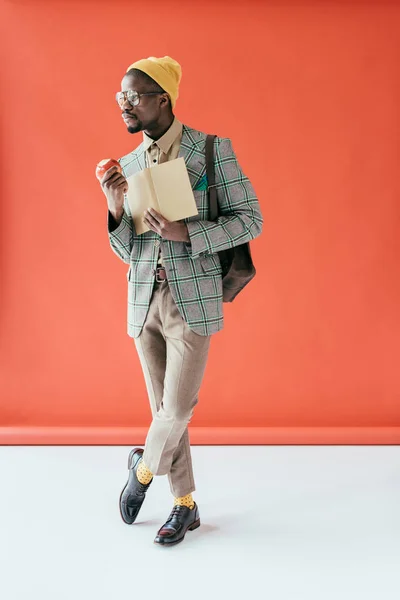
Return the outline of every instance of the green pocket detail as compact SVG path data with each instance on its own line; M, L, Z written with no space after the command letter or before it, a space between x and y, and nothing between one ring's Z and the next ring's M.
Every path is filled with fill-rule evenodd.
M207 190L208 186L207 174L206 176L206 173L199 181L194 189L196 191L202 191Z

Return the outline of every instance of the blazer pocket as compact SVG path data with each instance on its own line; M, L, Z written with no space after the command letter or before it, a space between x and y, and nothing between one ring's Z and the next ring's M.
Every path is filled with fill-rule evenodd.
M207 175L206 173L199 179L198 179L193 189L195 190L193 191L200 191L207 190L208 186L208 182Z
M203 271L208 275L219 275L222 273L222 269L219 258L218 254L212 254L200 257L200 263Z

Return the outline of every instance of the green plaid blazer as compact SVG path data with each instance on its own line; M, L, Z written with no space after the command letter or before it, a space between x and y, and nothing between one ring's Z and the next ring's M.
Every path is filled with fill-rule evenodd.
M209 221L209 209L206 183L205 150L206 134L184 125L179 155L185 160L199 214L185 219L188 227L190 243L165 240L151 230L139 236L136 234L126 197L122 222L118 225L108 211L108 232L111 248L129 267L127 274L128 288L127 332L130 337L137 338L141 333L148 311L155 279L154 271L157 264L160 243L171 294L179 311L192 330L200 335L206 336L217 332L223 328L223 311L221 267L217 252L249 241L261 233L263 220L257 198L249 179L244 175L235 155L229 138L215 138L214 151L216 185L220 214L218 221ZM145 168L145 155L142 143L135 150L119 159L125 178Z

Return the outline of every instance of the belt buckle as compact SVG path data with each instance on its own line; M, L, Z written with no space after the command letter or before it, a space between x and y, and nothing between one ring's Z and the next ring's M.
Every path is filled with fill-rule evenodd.
M157 267L155 272L156 274L156 282L162 282L166 280L166 272L164 267ZM161 270L164 274L165 275L164 278L159 279L159 273Z

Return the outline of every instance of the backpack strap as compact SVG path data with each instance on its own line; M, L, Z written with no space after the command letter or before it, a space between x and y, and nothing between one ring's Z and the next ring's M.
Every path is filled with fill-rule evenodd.
M215 172L213 151L215 135L207 135L205 149L206 171L208 183L208 195L210 211L210 220L213 221L217 220L218 216L218 207L216 187L215 180Z

